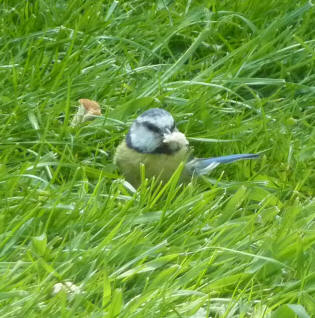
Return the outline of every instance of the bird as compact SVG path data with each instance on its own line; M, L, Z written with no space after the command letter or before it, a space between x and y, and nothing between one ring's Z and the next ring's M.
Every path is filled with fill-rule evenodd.
M117 147L114 157L114 163L127 181L134 187L137 188L141 185L141 165L145 166L145 177L149 179L155 178L165 183L169 180L181 163L185 164L184 165L181 178L182 182L189 181L194 176L206 175L220 164L229 163L240 160L258 158L260 154L235 154L217 157L205 158L192 158L192 156L188 141L185 135L178 130L173 117L169 112L162 108L152 108L145 111L134 120L129 130L124 139Z

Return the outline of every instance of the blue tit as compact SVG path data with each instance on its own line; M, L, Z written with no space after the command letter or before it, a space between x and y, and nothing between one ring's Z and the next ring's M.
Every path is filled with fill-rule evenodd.
M210 158L190 158L189 143L184 134L180 132L176 127L174 119L170 113L163 109L157 108L152 108L139 115L132 124L125 138L117 148L114 158L114 162L117 166L127 181L135 187L139 186L141 182L140 165L145 165L145 175L148 179L155 177L163 182L167 182L181 163L185 164L182 174L182 180L189 180L194 175L203 175L208 173L213 169L220 164L233 162L239 160L256 158L260 155L254 154L239 154Z

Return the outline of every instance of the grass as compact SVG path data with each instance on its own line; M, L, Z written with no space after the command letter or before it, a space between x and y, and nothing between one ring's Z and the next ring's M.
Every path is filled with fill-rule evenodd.
M0 4L1 43L0 50L0 136L0 317L7 317L213 317L315 317L315 229L315 165L314 8L309 1L276 0L194 1L121 1L45 0L31 1L3 0ZM174 114L180 130L188 135L197 156L204 157L237 153L262 152L261 159L222 166L209 176L186 185L176 185L176 179L159 189L144 181L137 193L129 192L112 163L113 153L136 115L151 107L162 107ZM80 98L95 99L101 104L104 117L72 129L70 122ZM77 293L66 288L55 295L51 292L56 284L70 282L81 289Z

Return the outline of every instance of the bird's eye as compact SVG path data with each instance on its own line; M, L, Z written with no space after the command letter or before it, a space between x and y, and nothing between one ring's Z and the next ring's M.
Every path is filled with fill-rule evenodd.
M151 123L149 122L145 122L142 124L150 130L154 132L159 133L161 132L159 128Z

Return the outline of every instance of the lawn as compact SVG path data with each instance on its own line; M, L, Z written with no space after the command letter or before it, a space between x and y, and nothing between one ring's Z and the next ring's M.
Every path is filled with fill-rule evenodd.
M131 0L112 1L98 0L1 0L0 8L0 317L149 317L186 318L227 317L270 318L315 317L315 75L314 71L315 27L315 8L310 1L276 0L155 0L151 1ZM132 121L142 112L152 107L161 107L172 113L179 129L187 135L197 157L207 157L241 153L261 153L260 159L219 166L209 176L193 180L187 185L176 183L176 178L160 188L145 179L137 192L129 188L113 164L114 149L124 137ZM79 98L95 99L102 107L102 117L71 127L70 123L77 110Z

